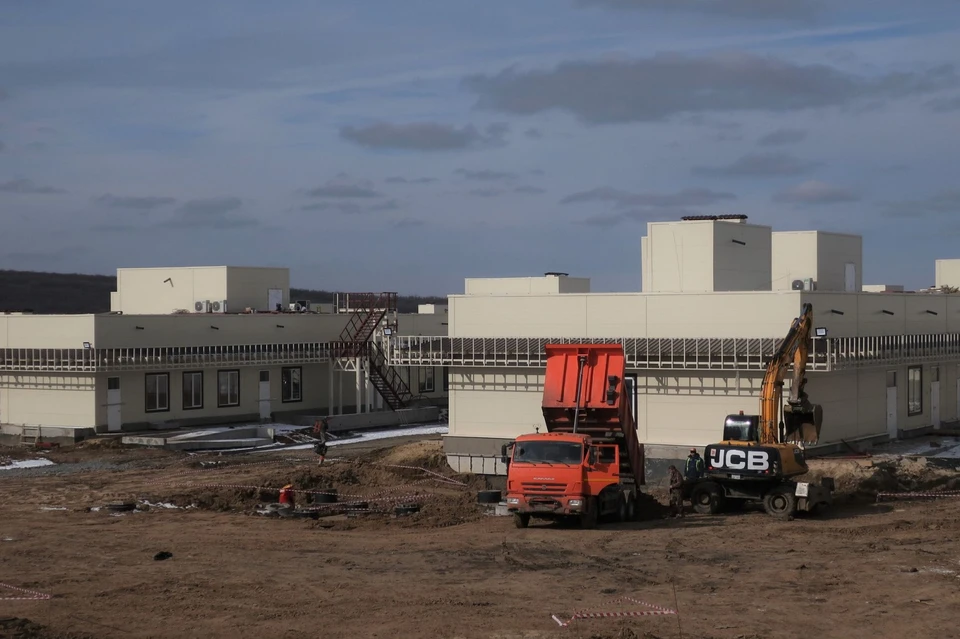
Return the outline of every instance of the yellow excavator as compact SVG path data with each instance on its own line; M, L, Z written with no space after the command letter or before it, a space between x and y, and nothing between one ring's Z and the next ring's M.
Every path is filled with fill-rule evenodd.
M706 446L703 478L685 486L685 493L698 513L711 514L738 507L749 501L762 503L767 513L778 518L790 519L799 511L812 512L831 503L834 481L826 477L818 484L789 479L809 472L802 445L818 443L822 423L822 407L811 403L805 391L807 363L810 349L813 315L812 304L803 303L799 317L794 320L785 338L767 365L761 388L760 415L729 414L724 422L723 441ZM789 396L784 403L784 377L792 364L793 378Z

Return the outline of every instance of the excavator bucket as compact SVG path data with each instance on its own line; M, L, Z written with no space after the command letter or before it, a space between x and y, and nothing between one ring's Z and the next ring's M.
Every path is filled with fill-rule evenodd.
M785 404L783 413L785 434L784 441L791 443L815 444L819 441L819 437L822 424L822 406L815 404L808 404L804 406L794 406L790 404Z

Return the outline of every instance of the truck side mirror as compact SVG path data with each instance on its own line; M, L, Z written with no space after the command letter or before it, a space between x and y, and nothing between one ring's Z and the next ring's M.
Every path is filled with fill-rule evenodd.
M503 444L501 448L501 462L506 465L509 465L510 461L510 455L508 454L508 450L511 445L509 444Z
M588 454L588 458L587 460L588 466L592 467L596 465L598 461L598 449L595 447L590 447Z

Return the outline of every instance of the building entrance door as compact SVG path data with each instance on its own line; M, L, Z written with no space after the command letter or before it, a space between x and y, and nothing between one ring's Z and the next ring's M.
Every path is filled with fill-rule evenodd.
M107 411L107 428L108 432L120 432L122 428L120 377L108 377L107 382L107 401L106 405Z
M272 413L272 409L270 395L270 373L267 369L259 372L259 411L261 420L267 420L271 419Z
M887 429L890 439L896 439L898 427L897 424L897 390L896 371L887 371L886 406L886 415Z

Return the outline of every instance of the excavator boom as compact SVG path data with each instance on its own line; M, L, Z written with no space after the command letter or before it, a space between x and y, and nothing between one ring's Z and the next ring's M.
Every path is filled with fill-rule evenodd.
M813 318L813 311L811 303L803 303L799 317L794 320L787 334L767 367L761 388L759 441L763 444L774 444L780 441L778 425L781 405L783 406L783 442L817 443L822 423L822 407L811 403L804 389L806 382L806 371ZM787 403L783 404L783 380L786 370L793 363L793 382Z

